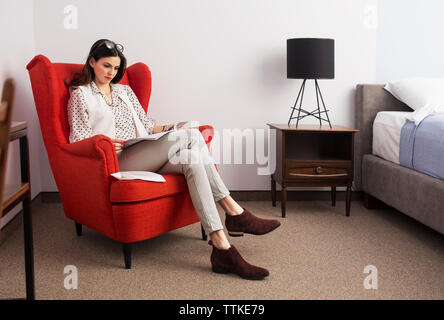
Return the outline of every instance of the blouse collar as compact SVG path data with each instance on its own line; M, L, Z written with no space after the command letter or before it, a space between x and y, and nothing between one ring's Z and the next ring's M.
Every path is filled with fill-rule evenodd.
M111 83L110 84L112 90L112 94L115 94L120 95L121 93L121 88L117 84ZM93 93L100 94L101 94L100 90L99 89L94 81L91 81L90 86L91 84L91 88L93 92Z

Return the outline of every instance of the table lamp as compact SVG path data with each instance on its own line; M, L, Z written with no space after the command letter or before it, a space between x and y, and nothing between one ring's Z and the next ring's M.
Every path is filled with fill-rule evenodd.
M325 105L318 83L318 79L334 79L334 39L308 38L296 38L294 39L287 39L287 78L292 79L303 79L299 92L288 122L289 126L292 119L297 119L296 129L300 120L308 116L312 116L319 119L320 126L324 120L329 123L330 128L332 128ZM304 95L306 81L310 79L315 80L315 86L317 102L317 108L310 113L302 108L302 103ZM321 99L323 110L321 111L319 99ZM297 110L297 116L293 117L295 110ZM323 117L325 112L326 119ZM299 108L297 106L299 100Z

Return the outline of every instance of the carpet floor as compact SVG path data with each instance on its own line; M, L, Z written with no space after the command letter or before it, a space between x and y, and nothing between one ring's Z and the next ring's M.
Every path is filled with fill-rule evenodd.
M271 207L271 201L247 201L239 203L260 217L280 219L282 225L270 234L259 236L249 235L229 239L248 262L267 268L271 275L262 281L249 281L232 274L216 274L211 272L210 256L212 248L202 239L199 223L133 245L131 270L124 269L122 245L84 227L83 236L77 238L73 222L65 217L61 203L40 203L33 206L33 216L36 299L49 299L245 299L444 299L444 236L393 209L367 210L360 201L352 202L351 217L345 217L345 202L338 201L335 208L325 201L292 201L287 203L287 218L281 218L280 203L275 207ZM14 231L0 243L0 298L25 297L23 245L23 235L20 215ZM65 277L72 275L64 272L68 265L76 266L78 276L77 289L65 289ZM371 284L377 289L366 289L369 275L373 277ZM370 265L375 267L369 274L365 267ZM219 214L224 217L223 210L219 207Z

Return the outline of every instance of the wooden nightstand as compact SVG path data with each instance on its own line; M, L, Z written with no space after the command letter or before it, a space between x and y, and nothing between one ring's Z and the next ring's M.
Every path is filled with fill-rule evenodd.
M334 126L300 125L295 129L295 125L279 124L266 124L272 129L276 129L276 170L271 176L272 205L276 207L276 181L282 186L282 197L281 201L282 217L286 216L287 187L316 187L331 186L332 205L335 206L336 186L346 186L346 216L350 216L351 188L353 179L354 135L358 130L340 126Z

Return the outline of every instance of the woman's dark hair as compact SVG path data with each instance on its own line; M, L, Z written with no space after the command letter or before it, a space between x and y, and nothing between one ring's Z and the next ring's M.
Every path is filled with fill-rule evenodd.
M64 82L68 86L79 86L88 84L94 80L95 76L93 68L89 64L90 59L93 58L97 61L101 58L106 57L117 56L121 59L120 66L116 75L111 81L113 83L118 83L122 78L125 72L126 68L126 59L122 52L123 51L123 47L107 39L100 39L93 44L91 48L85 64L82 70L81 74L77 73L74 74L74 78L68 83ZM119 51L118 46L120 46L120 50Z

